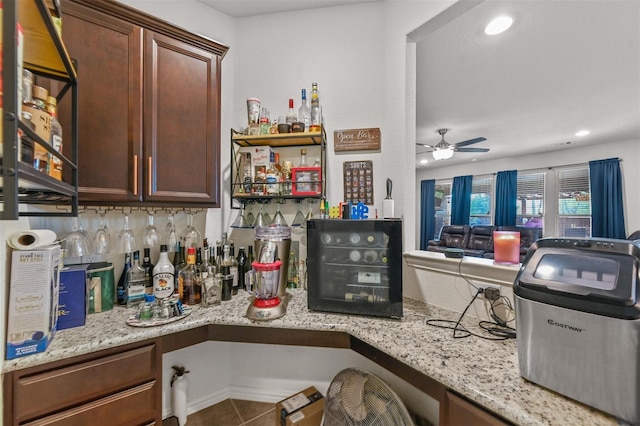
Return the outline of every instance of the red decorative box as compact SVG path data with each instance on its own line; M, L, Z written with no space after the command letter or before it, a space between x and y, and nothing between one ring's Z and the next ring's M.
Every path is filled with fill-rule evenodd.
M314 196L322 194L322 172L321 167L297 167L291 169L292 173L292 180L293 186L292 191L292 195Z

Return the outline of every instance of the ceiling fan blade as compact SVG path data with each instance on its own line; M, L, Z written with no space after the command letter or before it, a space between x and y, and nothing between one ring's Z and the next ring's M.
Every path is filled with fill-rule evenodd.
M456 143L455 146L458 147L462 147L481 142L486 141L487 139L483 137L479 137L477 138L476 138L460 142Z
M434 146L427 144L420 143L416 143L417 146L433 149L434 147Z
M458 152L487 152L491 149L487 148L456 148L455 151Z

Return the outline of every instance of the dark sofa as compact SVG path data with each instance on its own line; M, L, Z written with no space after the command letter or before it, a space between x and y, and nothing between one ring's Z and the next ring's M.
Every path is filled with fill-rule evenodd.
M516 226L501 226L479 225L472 227L465 225L446 225L442 228L439 240L430 240L426 251L443 252L449 248L453 248L462 249L466 256L481 257L489 259L494 259L493 244L493 231L515 231L520 232L520 263L524 260L531 244L541 237L540 232L540 228Z

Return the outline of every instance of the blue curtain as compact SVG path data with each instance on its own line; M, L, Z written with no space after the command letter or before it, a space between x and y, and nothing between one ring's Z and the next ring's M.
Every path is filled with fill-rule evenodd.
M517 170L511 170L509 171L501 171L497 173L496 184L495 223L496 226L516 226L517 192Z
M452 192L451 209L452 207L451 222L452 225L468 225L470 217L471 196L473 176L469 175L467 176L462 176L454 177L452 187Z
M423 180L421 183L421 217L420 221L421 225L420 232L420 250L426 250L428 245L428 241L434 239L435 223L435 180Z
M590 161L589 166L591 193L592 221L592 237L613 238L622 239L626 238L624 218L623 200L622 173L620 167L620 161L617 157L609 159Z

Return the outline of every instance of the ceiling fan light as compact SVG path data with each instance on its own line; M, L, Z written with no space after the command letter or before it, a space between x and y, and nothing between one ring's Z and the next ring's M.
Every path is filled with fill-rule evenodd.
M501 33L505 31L510 28L513 22L513 19L507 16L498 16L489 22L489 23L485 28L484 32L488 35L496 35Z
M435 160L442 160L452 158L454 151L450 148L446 149L437 149L432 152L432 154Z

